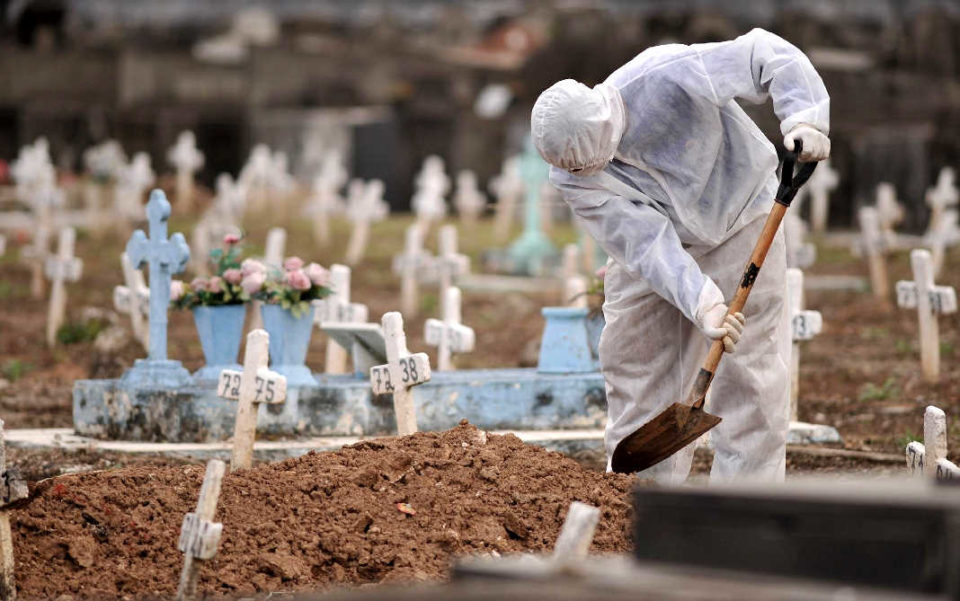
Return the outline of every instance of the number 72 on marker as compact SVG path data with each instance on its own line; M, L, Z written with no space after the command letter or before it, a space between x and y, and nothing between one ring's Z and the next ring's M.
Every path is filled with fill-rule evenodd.
M258 370L255 378L254 403L278 404L285 401L286 393L286 378L264 367ZM218 396L231 400L239 400L242 377L242 372L234 370L222 370L218 383Z
M429 381L431 377L429 359L426 353L417 353L400 358L395 365L383 365L371 367L370 373L372 390L375 395L387 394L392 393L398 385L407 388Z

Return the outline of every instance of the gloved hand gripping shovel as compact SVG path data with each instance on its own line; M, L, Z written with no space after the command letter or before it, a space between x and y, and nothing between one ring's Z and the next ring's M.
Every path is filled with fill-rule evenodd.
M612 471L620 473L633 473L650 467L667 458L694 441L719 423L722 418L706 413L703 409L706 395L724 352L723 340L715 340L695 381L691 392L685 403L674 403L660 414L621 441L614 452L611 463ZM786 211L800 187L806 182L817 166L814 162L802 164L794 175L802 148L798 139L794 151L785 153L781 169L781 182L776 195L774 204L751 256L734 299L728 309L728 315L742 310Z

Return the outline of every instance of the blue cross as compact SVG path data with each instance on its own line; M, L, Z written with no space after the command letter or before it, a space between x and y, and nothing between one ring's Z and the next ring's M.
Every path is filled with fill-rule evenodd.
M150 308L149 315L149 345L148 360L153 361L165 361L167 357L167 315L170 298L171 276L184 270L190 256L190 251L182 233L176 233L167 239L167 224L171 211L171 207L162 190L156 189L151 192L146 211L149 224L149 239L142 229L135 231L126 247L126 252L135 269L140 269L145 265L149 265Z

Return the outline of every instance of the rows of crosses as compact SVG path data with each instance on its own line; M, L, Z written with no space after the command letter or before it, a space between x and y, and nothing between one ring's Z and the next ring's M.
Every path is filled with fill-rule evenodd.
M455 226L449 225L439 228L438 256L434 257L423 248L424 228L416 223L408 227L405 234L405 243L403 253L394 257L392 270L401 277L401 312L410 317L418 312L418 292L420 283L436 283L441 294L458 279L469 272L470 262L467 256L458 252L457 233ZM445 301L441 297L441 306Z
M960 478L960 468L947 459L947 425L946 414L936 406L929 406L925 409L923 432L924 439L923 443L915 441L908 444L906 448L906 461L908 470L912 475L933 478L940 480L952 480Z

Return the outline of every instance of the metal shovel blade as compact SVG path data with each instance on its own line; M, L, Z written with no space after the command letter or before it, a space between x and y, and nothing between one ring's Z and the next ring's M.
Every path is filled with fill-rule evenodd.
M613 453L611 464L612 470L617 473L634 473L655 465L691 443L721 422L722 418L705 412L702 408L679 403L674 403L663 412L621 441Z

